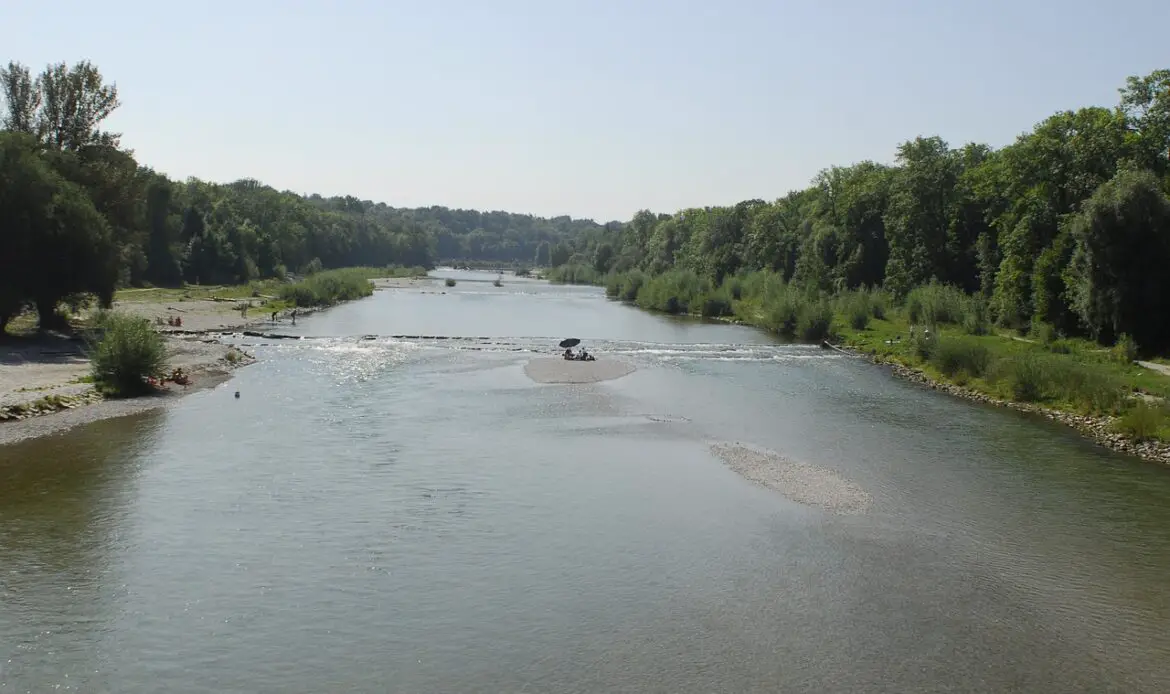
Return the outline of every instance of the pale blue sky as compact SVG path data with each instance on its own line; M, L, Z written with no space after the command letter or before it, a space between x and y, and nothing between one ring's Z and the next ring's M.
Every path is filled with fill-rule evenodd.
M353 195L399 206L441 205L625 220L643 206L660 211L757 198L772 199L806 185L821 168L868 159L891 161L897 143L921 134L1001 146L1056 110L1114 103L1125 76L1170 67L1168 0L863 1L665 0L414 0L248 0L197 2L0 0L5 56L39 69L49 61L90 59L118 86L123 106L109 122L144 163L172 176L226 181L249 176L285 190Z

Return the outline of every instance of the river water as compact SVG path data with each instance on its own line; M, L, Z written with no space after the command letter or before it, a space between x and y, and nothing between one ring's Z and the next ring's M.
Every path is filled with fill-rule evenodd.
M298 322L301 339L251 348L261 360L219 388L191 395L169 410L94 424L59 436L0 448L0 691L144 692L1170 692L1170 470L1103 451L1055 424L954 399L901 381L860 360L804 346L783 345L752 328L671 320L606 301L599 290L510 279L499 289L479 273L454 273L460 284L386 291ZM752 484L710 455L709 442L740 441L835 471L868 491L874 501L864 514L837 515ZM619 355L640 367L624 379L589 385L537 385L523 375L523 362L566 336L579 336L601 359Z

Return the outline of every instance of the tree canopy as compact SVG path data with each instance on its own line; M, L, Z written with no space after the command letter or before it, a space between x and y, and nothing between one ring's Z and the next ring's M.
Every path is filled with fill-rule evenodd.
M880 286L902 297L918 286L936 281L987 297L996 321L1007 327L1026 328L1035 321L1049 324L1068 335L1093 336L1107 342L1126 332L1149 350L1170 350L1170 283L1162 278L1170 264L1170 201L1170 69L1127 79L1113 108L1091 107L1054 114L1000 150L976 142L954 147L939 136L916 137L899 145L892 166L869 161L823 170L808 187L771 201L750 200L732 206L685 209L669 215L643 210L628 222L575 238L551 257L564 277L596 281L602 275L636 270L653 276L675 269L693 273L716 286L728 276L763 270L777 273L783 281L817 293Z
M625 223L436 207L405 209L355 198L294 195L249 179L226 183L172 179L139 163L102 124L119 105L118 90L89 62L50 65L37 75L15 61L0 70L4 107L0 137L0 327L15 312L32 305L48 323L59 301L84 292L107 302L120 286L232 283L350 265L432 265L441 259L531 263L559 268L561 276L591 282L609 273L689 271L714 283L758 269L774 273L784 282L822 293L879 285L902 297L916 286L937 281L983 296L1000 325L1022 328L1036 322L1106 341L1126 332L1156 351L1170 348L1164 307L1170 306L1170 285L1158 271L1170 265L1170 69L1128 78L1114 107L1095 106L1056 113L1000 149L973 142L956 147L935 135L903 141L890 164L868 161L825 169L806 187L770 201L748 200L731 206L690 208L667 214L641 210Z
M52 64L38 74L14 61L0 70L3 105L0 135L0 328L25 306L37 306L43 326L55 322L58 302L77 293L93 294L107 304L118 286L236 283L354 265L432 266L437 260L485 260L504 263L551 262L551 248L583 232L603 228L590 220L444 208L401 209L352 197L301 196L246 179L220 184L191 179L178 182L139 163L132 152L121 147L119 135L101 129L105 120L119 105L118 90L90 62Z

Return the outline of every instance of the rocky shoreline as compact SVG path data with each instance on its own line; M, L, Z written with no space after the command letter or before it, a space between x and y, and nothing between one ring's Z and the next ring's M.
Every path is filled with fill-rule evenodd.
M1040 415L1073 428L1086 437L1103 446L1112 450L1136 456L1144 460L1166 464L1170 464L1170 443L1151 441L1140 442L1114 430L1115 417L1107 416L1081 415L1029 403L1023 403L996 398L969 388L936 380L922 371L888 359L847 347L828 345L834 349L843 353L863 358L876 365L888 367L895 376L950 395L998 407L1002 407Z

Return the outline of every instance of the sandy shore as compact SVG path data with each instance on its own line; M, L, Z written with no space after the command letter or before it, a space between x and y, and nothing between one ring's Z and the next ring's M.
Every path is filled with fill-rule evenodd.
M789 460L771 451L761 450L739 444L717 443L710 446L710 451L733 470L751 481L778 492L795 502L842 514L861 513L868 509L872 501L871 495L854 483L843 478L833 471L806 463Z
M129 290L113 305L114 310L148 319L167 339L170 367L180 367L193 378L190 387L172 386L156 395L122 400L105 399L85 381L90 369L82 340L56 336L0 339L0 444L51 434L79 425L166 406L185 394L216 386L228 379L235 369L255 362L252 356L236 348L220 344L214 333L265 330L292 323L291 312L284 312L275 319L258 307L242 313L248 299L222 300L169 297L159 300L154 290ZM436 285L435 278L381 278L373 280L376 290L423 288ZM298 319L324 309L297 309ZM182 318L182 326L177 329L166 324L168 318Z
M292 325L292 317L290 312L279 315L275 321L260 309L253 309L244 314L238 308L246 302L218 301L201 299L167 302L141 301L129 301L115 302L113 310L149 319L161 332L190 333L204 333L269 328L279 325ZM166 325L167 319L180 317L183 325L178 330ZM308 316L320 309L297 309L297 317Z
M620 378L629 374L637 369L633 364L619 360L604 358L592 362L569 361L561 357L533 358L524 367L525 373L534 381L545 384L578 384L593 383Z
M156 301L152 300L141 301L129 298L114 302L114 310L146 318L159 327L160 332L197 333L264 329L293 324L291 311L283 311L274 321L271 315L256 307L242 314L240 308L248 303L247 299L228 300L194 299ZM382 278L372 280L376 290L406 289L432 286L438 281L432 278ZM167 319L182 318L181 330L171 330L166 324ZM301 308L296 311L298 319L325 309ZM134 297L133 292L127 292L126 297ZM256 298L257 305L262 300Z
M89 374L90 367L81 342L59 337L13 340L0 344L0 445L59 432L78 425L162 407L176 401L181 395L212 387L226 380L234 369L254 363L254 358L245 352L207 338L168 336L169 366L182 368L191 378L191 385L185 387L172 384L156 395L129 399L104 399L92 386L81 379Z

